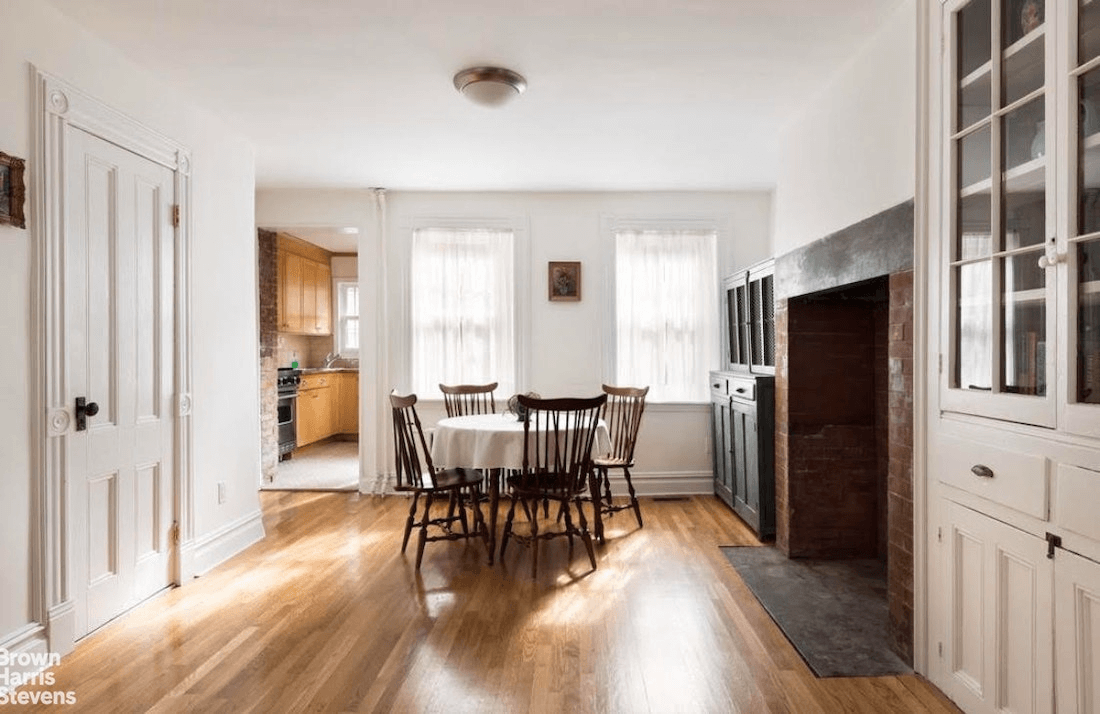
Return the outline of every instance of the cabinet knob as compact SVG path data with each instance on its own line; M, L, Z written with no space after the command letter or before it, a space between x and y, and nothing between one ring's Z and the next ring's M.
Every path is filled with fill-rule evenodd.
M971 472L977 476L983 478L994 478L994 472L990 467L980 464L972 466Z
M1039 258L1038 265L1040 269L1045 269L1065 260L1065 254L1057 252L1056 241L1056 237L1051 237L1047 243L1044 255Z

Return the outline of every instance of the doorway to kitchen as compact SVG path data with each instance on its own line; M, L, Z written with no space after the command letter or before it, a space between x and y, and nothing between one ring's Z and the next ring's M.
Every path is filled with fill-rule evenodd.
M263 474L262 490L357 490L359 483L358 414L358 299L357 266L358 230L349 228L264 228L258 231L258 264L261 394L261 443Z

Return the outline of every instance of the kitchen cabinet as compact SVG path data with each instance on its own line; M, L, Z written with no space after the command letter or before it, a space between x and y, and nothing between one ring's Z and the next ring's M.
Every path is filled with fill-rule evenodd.
M1100 683L1100 663L1092 658L1100 639L1091 610L1100 592L1100 534L1094 507L1100 484L1100 152L1100 1L953 0L929 6L930 74L934 99L928 118L930 155L928 362L931 367L928 416L929 572L944 575L929 578L929 677L967 711L1098 711L1092 697Z
M774 481L774 377L726 372L711 372L712 435L715 494L726 503L763 539L774 537L775 527Z
M331 269L328 263L315 259L317 255L307 256L293 250L296 246L288 241L280 241L278 252L278 285L279 331L293 334L332 335L332 288Z
M346 372L339 374L338 422L337 429L340 434L358 434L359 412L359 380L357 372Z
M358 435L358 373L333 371L303 375L299 389L297 419L297 446L301 447L338 434Z

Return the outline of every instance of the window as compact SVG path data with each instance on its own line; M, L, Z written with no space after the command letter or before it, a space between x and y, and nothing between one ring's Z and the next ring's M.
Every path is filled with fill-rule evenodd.
M358 358L359 348L359 305L358 286L356 282L349 282L339 281L336 286L337 302L337 341L336 350L338 355L345 358Z
M476 228L421 228L413 231L410 272L411 373L410 382L417 395L439 396L438 384L499 382L498 393L512 394L516 380L514 305L514 232L510 229Z
M716 368L719 352L719 314L716 248L717 230L627 230L617 229L613 231L615 252L615 380L620 385L650 386L650 399L659 402L705 402L709 400L708 372Z

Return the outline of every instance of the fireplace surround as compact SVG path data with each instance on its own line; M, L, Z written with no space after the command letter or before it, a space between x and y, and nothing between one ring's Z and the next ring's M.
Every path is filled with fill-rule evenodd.
M912 428L913 279L913 201L908 201L775 259L776 312L775 453L776 546L790 558L877 558L886 560L890 646L910 664L912 660L913 573Z

